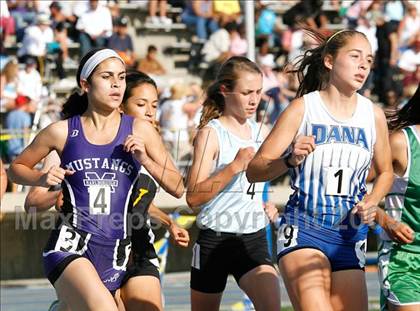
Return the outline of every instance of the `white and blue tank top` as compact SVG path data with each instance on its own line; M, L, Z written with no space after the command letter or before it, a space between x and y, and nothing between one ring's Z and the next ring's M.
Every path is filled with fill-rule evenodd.
M291 184L294 191L287 204L286 213L296 213L305 214L316 223L328 227L335 227L348 217L350 211L357 202L361 200L367 192L366 179L372 160L376 138L375 118L372 101L357 93L357 103L355 111L351 118L344 120L339 120L331 115L324 103L318 90L304 95L304 105L305 109L304 116L298 131L297 135L306 135L315 137L316 148L305 160L302 164L291 170Z

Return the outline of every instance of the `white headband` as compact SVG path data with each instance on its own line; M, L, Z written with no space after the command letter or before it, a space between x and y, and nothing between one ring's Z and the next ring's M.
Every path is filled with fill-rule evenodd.
M114 50L108 49L104 49L97 52L90 57L86 62L83 67L81 71L80 78L80 80L85 79L87 79L96 67L99 64L103 61L109 58L115 57L119 59L124 64L125 64L123 60Z

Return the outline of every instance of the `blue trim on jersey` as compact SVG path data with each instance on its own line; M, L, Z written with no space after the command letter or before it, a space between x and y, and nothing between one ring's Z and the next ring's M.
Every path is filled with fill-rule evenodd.
M354 190L352 195L355 196L357 194L358 188L361 186L357 187L354 187ZM356 174L356 170L354 170L352 176L351 175L351 180L353 180ZM359 184L360 185L360 181Z
M320 211L322 216L324 214L323 207L326 206L324 201L323 198L324 197L322 191L323 188L324 190L323 181L323 175L321 171L320 173L318 189L317 193L318 193L317 201L316 205L320 207L321 211Z
M314 166L314 161L312 161L311 171L310 175L309 184L309 192L307 196L308 197L307 208L309 211L313 211L313 214L317 214L316 208L318 207L314 206L313 197L313 189L314 173L314 169L313 164Z

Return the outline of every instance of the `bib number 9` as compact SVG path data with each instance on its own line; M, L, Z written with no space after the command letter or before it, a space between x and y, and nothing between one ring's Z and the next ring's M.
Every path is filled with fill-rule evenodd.
M286 224L284 224L278 229L277 251L280 252L290 247L296 246L297 244L298 226Z

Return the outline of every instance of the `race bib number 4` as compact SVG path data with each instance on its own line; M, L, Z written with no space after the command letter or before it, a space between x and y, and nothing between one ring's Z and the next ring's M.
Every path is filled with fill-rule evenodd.
M89 211L90 215L110 215L111 199L111 190L109 186L91 186L88 188L89 196Z
M264 183L249 183L245 175L243 177L242 191L244 201L245 200L251 200L262 201L262 196L264 189Z
M327 169L326 190L326 194L334 196L346 196L350 195L350 182L352 171L347 167L330 167Z

